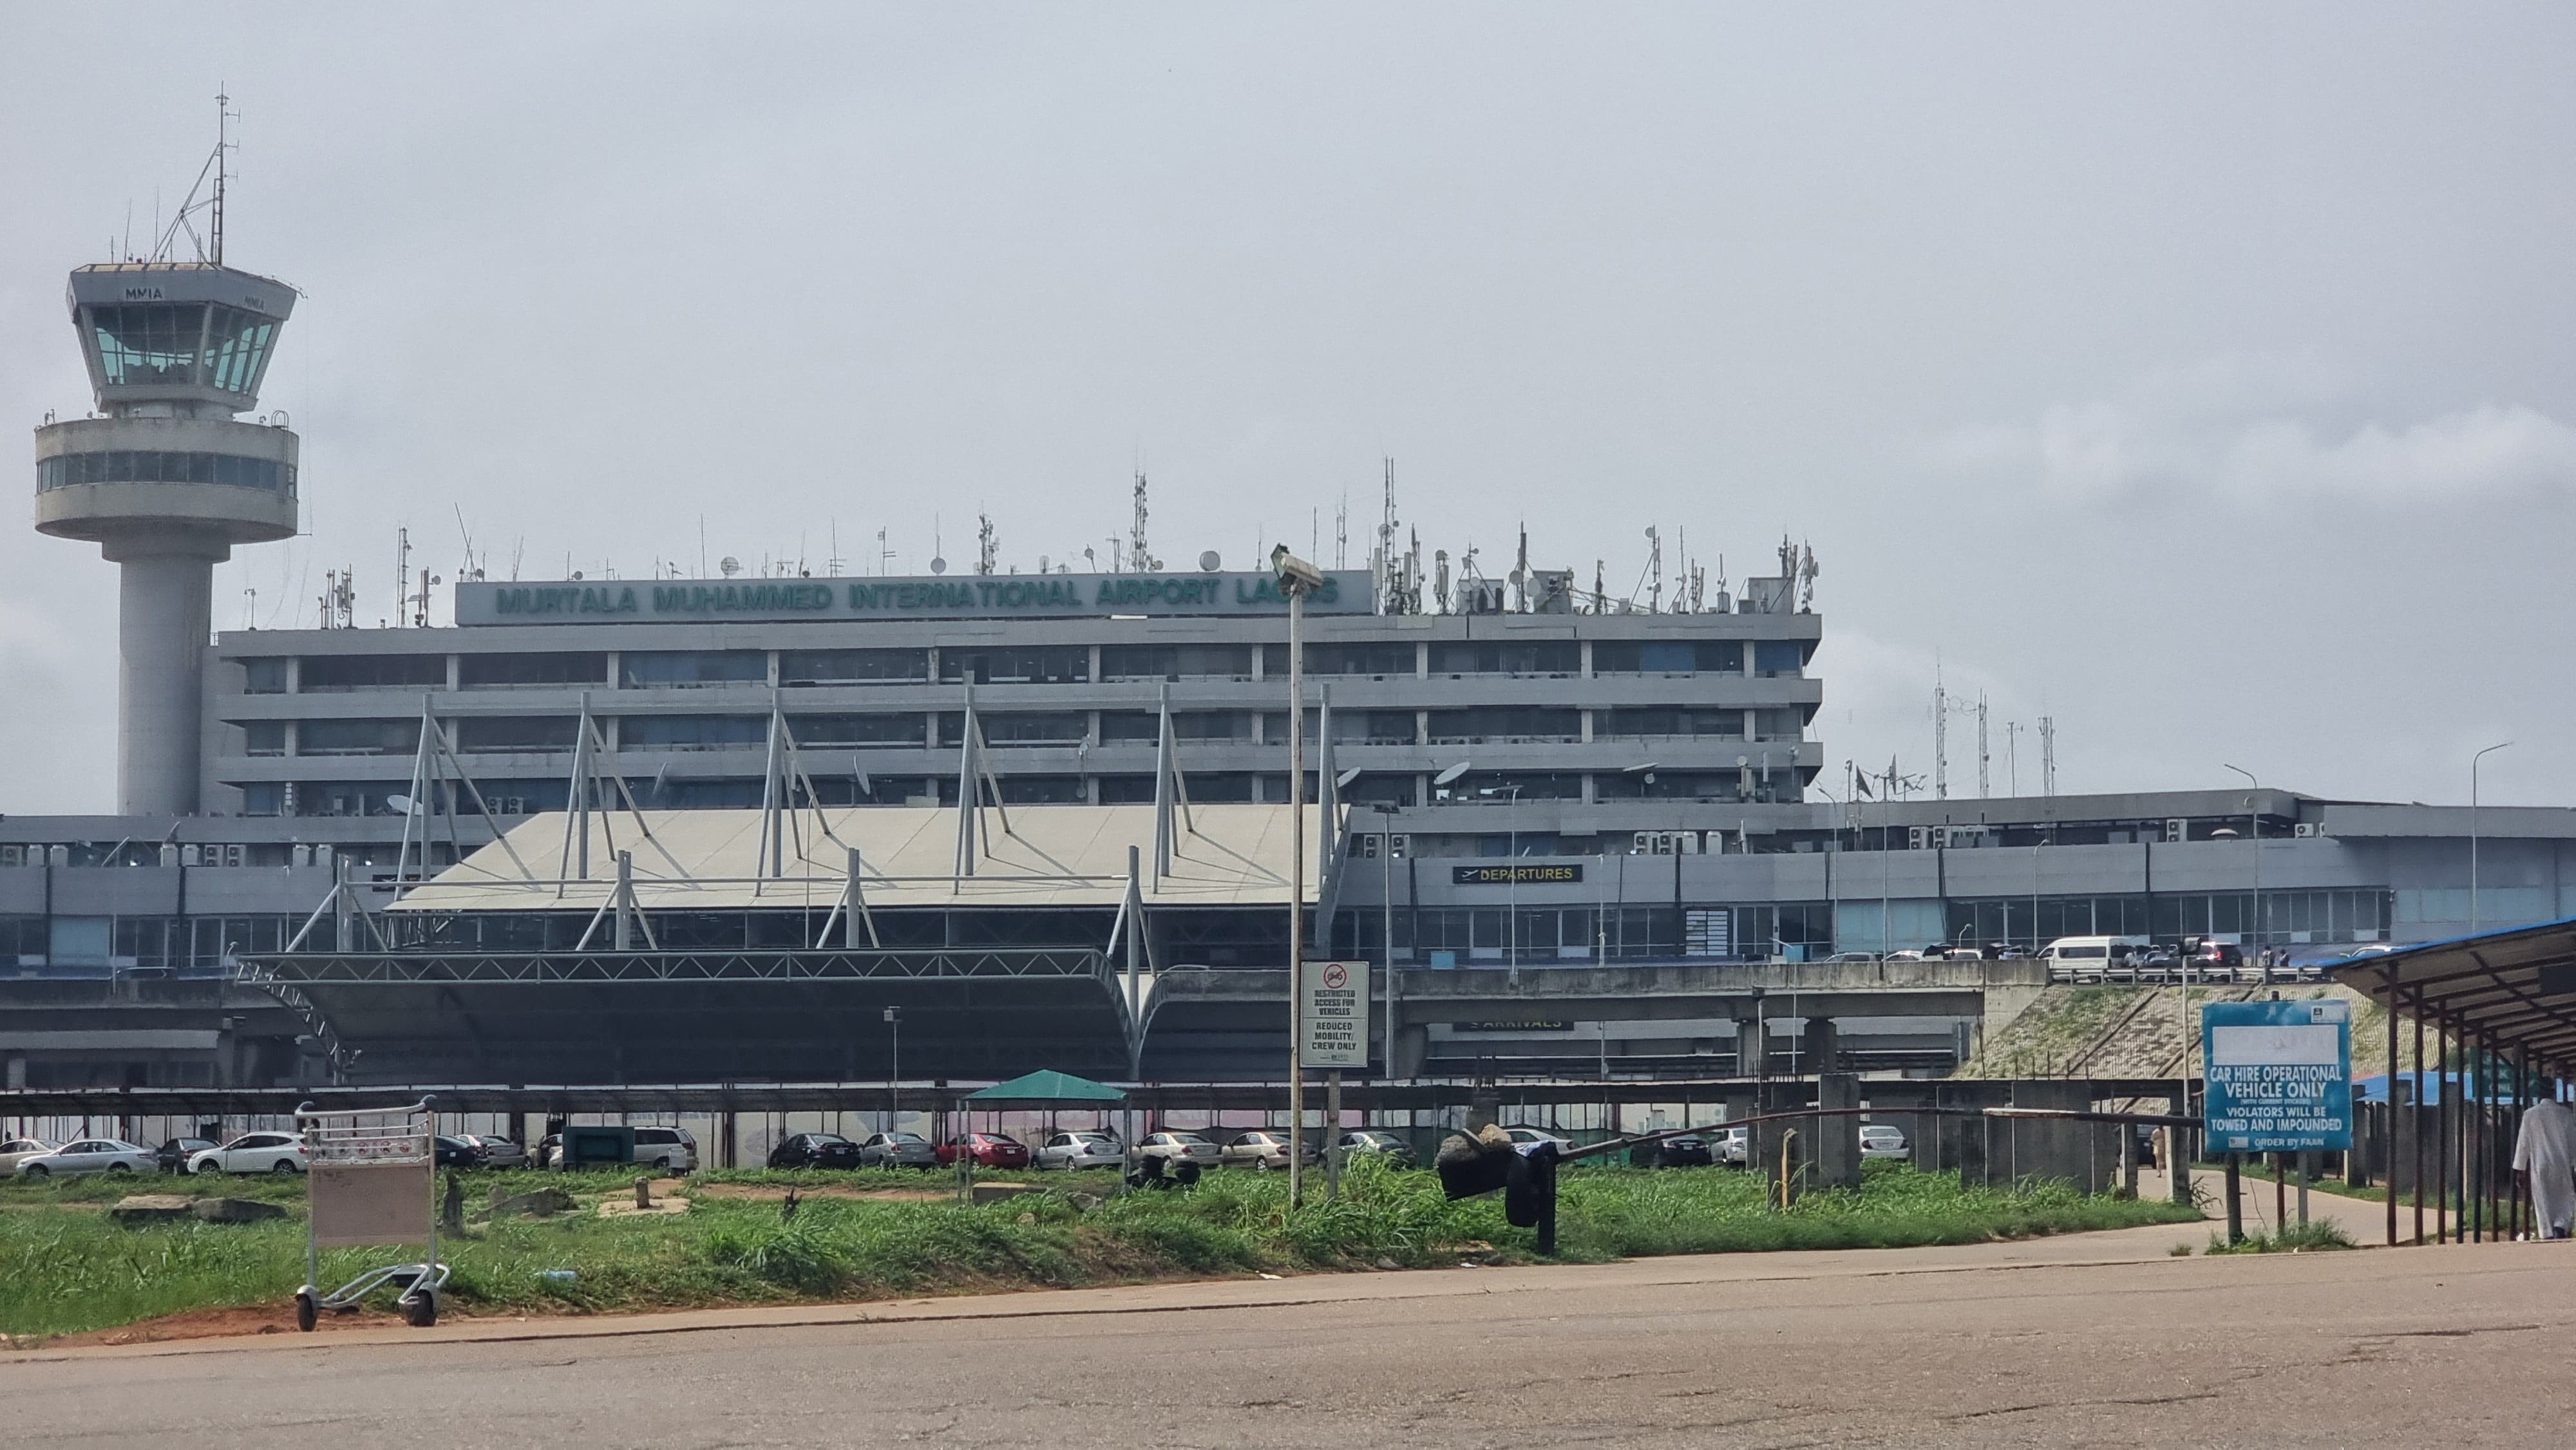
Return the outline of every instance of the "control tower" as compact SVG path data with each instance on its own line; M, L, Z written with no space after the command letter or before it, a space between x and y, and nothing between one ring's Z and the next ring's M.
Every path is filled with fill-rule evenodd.
M212 569L237 545L290 538L298 529L298 437L281 423L245 422L234 416L254 408L266 365L295 298L290 286L223 265L221 231L222 147L209 165L216 179L210 245L196 261L149 260L82 266L71 273L67 302L85 354L95 400L94 415L36 429L36 528L47 535L98 543L105 558L120 565L119 810L123 814L182 815L198 813L203 661L210 645Z

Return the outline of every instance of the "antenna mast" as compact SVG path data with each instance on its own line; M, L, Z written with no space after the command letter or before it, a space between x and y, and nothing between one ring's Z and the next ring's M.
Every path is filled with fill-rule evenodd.
M1978 796L1987 799L1990 795L1990 763L1988 725L1988 703L1982 690L1976 705L1978 768Z
M1934 780L1936 800L1948 800L1946 765L1946 721L1949 712L1945 686L1942 681L1936 664L1936 683L1933 706L1935 721L1935 773Z
M1133 514L1127 552L1127 563L1135 573L1148 573L1157 567L1150 554L1148 546L1148 480L1145 472L1141 468L1134 474L1133 491Z
M2042 746L2042 772L2043 794L2052 798L2055 794L2055 780L2056 766L2054 748L2055 727L2052 716L2042 716L2037 724Z

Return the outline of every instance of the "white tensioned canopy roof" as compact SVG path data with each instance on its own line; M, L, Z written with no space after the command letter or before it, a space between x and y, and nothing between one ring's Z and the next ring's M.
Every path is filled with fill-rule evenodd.
M644 910L827 909L844 895L850 851L861 856L861 890L869 907L1116 907L1126 894L1130 846L1138 850L1141 893L1149 905L1214 907L1282 904L1288 887L1291 821L1285 804L1211 804L1190 806L1187 825L1174 824L1169 875L1155 875L1155 806L1021 805L980 812L972 874L959 873L957 807L808 808L772 815L758 809L589 812L587 866L564 811L533 816L430 880L412 886L390 910L428 912L557 911L598 908L615 892L618 852L631 852L636 905ZM1325 842L1318 809L1309 805L1305 900L1314 903ZM768 819L785 826L774 869L763 826Z

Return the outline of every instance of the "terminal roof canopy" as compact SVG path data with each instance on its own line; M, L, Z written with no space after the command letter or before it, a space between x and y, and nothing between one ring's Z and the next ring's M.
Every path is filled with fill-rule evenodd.
M2335 979L2406 1017L2470 1037L2509 1056L2528 1049L2533 1066L2565 1077L2576 1064L2576 919L2506 929L2410 947L2334 965Z
M618 851L631 852L637 901L646 911L828 908L844 892L850 850L860 853L862 897L871 909L915 907L1116 907L1125 895L1130 846L1139 851L1142 891L1151 905L1217 907L1282 904L1288 889L1291 825L1286 804L1217 804L1191 807L1187 827L1176 818L1171 874L1155 879L1153 805L1014 805L981 812L974 875L956 875L960 813L955 807L865 807L787 811L782 873L765 877L762 810L688 810L590 813L587 878L577 844L568 850L566 812L535 815L405 895L394 911L553 911L595 909L614 892ZM1306 900L1314 902L1323 838L1318 810L1308 806Z
M1105 1084L1050 1069L1043 1069L967 1094L966 1102L1122 1102L1127 1094Z

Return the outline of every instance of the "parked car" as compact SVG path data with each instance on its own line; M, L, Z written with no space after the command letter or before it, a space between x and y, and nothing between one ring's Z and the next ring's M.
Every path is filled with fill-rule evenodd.
M1827 963L1875 963L1880 959L1877 953L1865 951L1844 951L1835 953L1822 960Z
M1134 1149L1133 1156L1138 1159L1161 1159L1166 1170L1187 1161L1204 1169L1218 1167L1223 1160L1219 1147L1198 1133L1165 1131L1148 1134Z
M1221 1148L1219 1161L1222 1166L1247 1167L1259 1170L1285 1169L1291 1161L1290 1137L1286 1130L1247 1130L1236 1135ZM1308 1165L1317 1162L1322 1154L1312 1138L1303 1141L1299 1157Z
M529 1166L531 1158L527 1149L510 1137L495 1135L466 1135L466 1140L476 1145L483 1153L483 1166L494 1168L519 1168Z
M1127 1159L1124 1148L1113 1135L1098 1131L1065 1131L1051 1134L1034 1154L1034 1166L1039 1169L1121 1168Z
M1714 1150L1706 1139L1696 1134L1683 1134L1639 1145L1630 1150L1629 1157L1632 1166L1654 1168L1709 1166L1715 1162Z
M0 1141L0 1173L14 1172L16 1165L24 1160L54 1151L54 1146L33 1138L20 1138Z
M694 1171L697 1166L697 1150L693 1136L685 1129L666 1127L636 1127L635 1132L633 1162L684 1174Z
M1909 1156L1910 1149L1904 1133L1895 1126L1887 1124L1863 1124L1859 1130L1860 1151L1863 1158L1881 1157L1900 1158Z
M1527 1153L1543 1143L1553 1144L1560 1155L1570 1152L1575 1146L1571 1140L1548 1131L1526 1126L1512 1126L1505 1130L1518 1151Z
M921 1135L910 1132L876 1133L862 1143L860 1150L862 1166L933 1168L943 1161L934 1145Z
M279 1132L254 1132L241 1135L220 1147L201 1151L188 1160L189 1173L302 1172L307 1164L306 1148L300 1136Z
M475 1168L483 1166L483 1156L480 1147L469 1138L449 1135L435 1135L433 1142L433 1163L436 1168Z
M529 1153L534 1166L546 1169L554 1169L561 1166L561 1138L559 1134L549 1134L542 1138Z
M167 1140L154 1151L157 1170L166 1173L183 1173L188 1161L197 1153L220 1146L212 1140L194 1137L180 1137ZM0 1145L0 1161L6 1161L5 1145Z
M1712 1144L1712 1158L1718 1164L1734 1166L1748 1166L1750 1154L1750 1128L1740 1126L1723 1129Z
M117 1139L81 1139L47 1152L22 1157L14 1166L15 1176L40 1179L52 1176L97 1173L153 1172L157 1167L152 1150Z
M1398 1135L1380 1130L1351 1130L1342 1134L1337 1144L1346 1159L1363 1154L1379 1154L1398 1164L1408 1167L1415 1166L1417 1161L1415 1150L1410 1143Z
M840 1135L831 1133L798 1133L785 1138L773 1148L767 1158L767 1167L774 1169L855 1169L862 1165L860 1145Z
M1022 1168L1030 1166L1031 1154L1024 1144L998 1133L968 1132L954 1137L937 1149L938 1163L952 1166L961 1152L969 1156L978 1167L1000 1169Z

